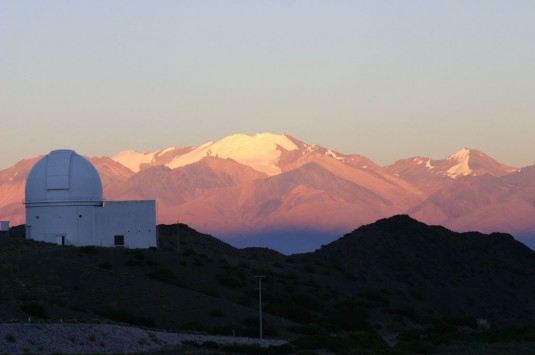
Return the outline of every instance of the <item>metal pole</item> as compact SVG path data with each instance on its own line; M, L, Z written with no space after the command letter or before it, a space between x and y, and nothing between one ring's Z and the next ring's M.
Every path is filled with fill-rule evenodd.
M258 291L259 289L259 337L261 341L263 338L263 330L262 311L262 284L261 280L266 276L256 276L254 277L258 278L259 284Z

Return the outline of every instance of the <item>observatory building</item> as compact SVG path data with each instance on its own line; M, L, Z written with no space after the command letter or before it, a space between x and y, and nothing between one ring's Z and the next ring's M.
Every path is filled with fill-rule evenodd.
M37 162L31 170L27 178L25 190L26 222L26 238L64 245L139 248L157 247L156 226L156 205L154 200L132 201L104 201L101 180L98 172L88 160L71 150L54 150Z

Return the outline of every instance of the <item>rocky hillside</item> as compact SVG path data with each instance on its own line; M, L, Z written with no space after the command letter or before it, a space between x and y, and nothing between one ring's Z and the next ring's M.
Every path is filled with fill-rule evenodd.
M370 290L387 290L384 296L394 294L400 296L392 298L401 303L408 300L412 307L428 314L465 316L488 319L500 323L531 322L535 313L535 302L531 301L535 293L535 253L510 235L501 233L483 234L477 232L457 233L440 226L428 226L405 215L399 215L364 226L313 253L315 258L354 275L356 279L355 289L365 286Z
M362 227L312 253L287 256L269 249L257 248L236 249L213 237L196 232L184 224L159 226L160 250L135 250L87 247L73 248L26 241L18 237L0 238L0 321L25 321L29 317L51 321L117 322L157 329L200 331L211 334L249 336L258 335L258 283L256 276L263 276L264 331L267 337L299 339L312 335L327 337L334 332L360 332L379 347L385 345L378 336L395 336L443 319L462 319L461 324L476 324L476 319L483 319L494 327L531 325L535 316L535 253L506 234L456 233L439 226L429 226L401 214Z

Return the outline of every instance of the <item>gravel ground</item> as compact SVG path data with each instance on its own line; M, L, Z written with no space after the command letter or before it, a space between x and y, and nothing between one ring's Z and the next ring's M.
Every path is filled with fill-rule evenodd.
M58 324L38 323L1 323L0 328L0 355L11 355L28 353L41 354L64 353L74 354L95 353L127 353L147 351L160 349L166 346L179 344L183 341L195 341L200 343L210 341L220 344L236 343L245 344L258 344L264 347L282 345L288 342L281 340L261 340L253 338L247 338L160 332L147 330L133 327L107 324L76 324L62 323Z

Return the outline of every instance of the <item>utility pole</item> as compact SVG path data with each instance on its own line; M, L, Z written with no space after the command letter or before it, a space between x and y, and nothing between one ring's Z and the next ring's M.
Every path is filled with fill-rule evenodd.
M263 338L263 331L262 312L262 279L266 276L256 275L258 276L253 276L258 279L259 285L258 284L259 296L259 339L262 340Z

